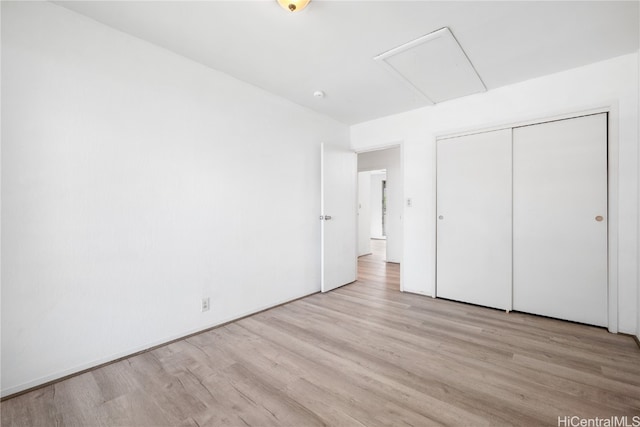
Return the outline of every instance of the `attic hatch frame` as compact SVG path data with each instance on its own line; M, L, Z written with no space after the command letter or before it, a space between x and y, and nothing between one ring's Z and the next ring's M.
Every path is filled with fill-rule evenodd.
M456 98L481 92L486 92L488 89L464 50L449 28L444 27L430 33L391 49L372 58L389 72L402 82L415 93L430 104L434 104ZM450 52L452 58L457 55L458 59L469 70L468 77L475 82L470 83L477 86L471 92L460 95L456 95L442 99L436 100L423 89L419 87L408 77L390 63L389 61L395 57L410 50L423 45L429 42L433 42L439 39L448 39L444 42L448 42L454 47L455 51Z

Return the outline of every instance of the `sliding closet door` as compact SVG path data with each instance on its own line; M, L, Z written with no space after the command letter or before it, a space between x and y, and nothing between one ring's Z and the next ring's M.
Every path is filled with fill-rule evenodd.
M607 115L600 114L513 129L513 262L513 309L521 311L602 326L607 324Z
M441 140L437 144L437 296L502 309L510 309L512 272L511 224L512 194L511 179L511 129Z

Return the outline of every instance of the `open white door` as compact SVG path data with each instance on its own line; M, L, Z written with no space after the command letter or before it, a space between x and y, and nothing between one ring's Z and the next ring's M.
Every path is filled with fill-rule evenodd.
M326 292L356 280L357 274L357 158L355 153L347 150L321 144L321 212L320 216L321 228L321 292Z

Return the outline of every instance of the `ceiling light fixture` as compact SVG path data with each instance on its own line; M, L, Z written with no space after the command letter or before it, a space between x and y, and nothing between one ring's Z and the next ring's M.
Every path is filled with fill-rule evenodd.
M277 0L278 4L280 4L283 8L288 10L292 12L297 12L303 10L307 5L310 1L311 0Z

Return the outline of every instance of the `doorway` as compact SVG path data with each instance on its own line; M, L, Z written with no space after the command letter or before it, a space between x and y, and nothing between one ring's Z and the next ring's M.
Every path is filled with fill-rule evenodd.
M358 172L358 256L362 256L372 254L375 249L378 253L383 250L382 260L386 260L387 197L387 182L386 178L387 174L386 169ZM377 242L383 242L383 244L374 244Z
M401 220L403 207L402 196L401 155L399 146L380 150L371 151L358 154L358 256L373 254L374 245L377 252L384 251L383 258L384 262L401 263L402 229Z

